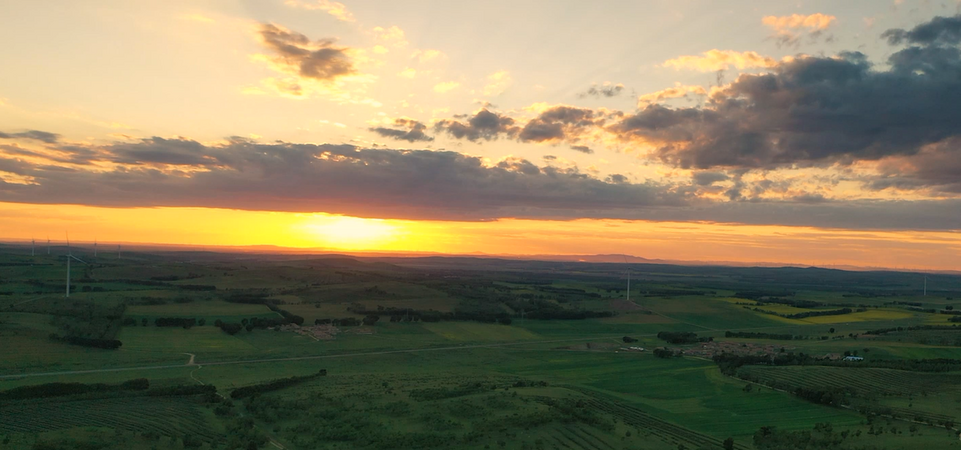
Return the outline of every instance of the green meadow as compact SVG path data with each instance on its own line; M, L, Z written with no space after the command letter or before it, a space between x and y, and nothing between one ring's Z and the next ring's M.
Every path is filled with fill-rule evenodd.
M240 259L218 254L127 254L123 260L100 256L72 274L73 294L63 298L63 258L29 256L20 248L0 250L0 440L5 448L131 448L135 449L234 448L703 449L754 449L762 427L789 436L823 438L819 448L956 448L961 417L961 334L948 319L961 290L959 277L932 276L941 288L926 298L915 293L913 274L632 265L631 302L626 301L626 265L506 262L500 271L496 260L251 256ZM724 353L761 358L725 370L712 359ZM146 379L149 389L122 388L134 379ZM87 390L58 393L55 382ZM684 342L670 342L664 333L687 334ZM865 359L858 364L837 360L854 353ZM233 397L240 388L256 391L253 396ZM850 277L863 283L850 289ZM783 316L814 313L798 319Z

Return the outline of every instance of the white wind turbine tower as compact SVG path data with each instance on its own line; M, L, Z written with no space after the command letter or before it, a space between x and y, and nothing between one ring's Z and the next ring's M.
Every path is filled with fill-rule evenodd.
M70 291L70 280L71 264L71 260L76 260L81 263L86 264L83 260L73 256L70 250L69 237L67 236L68 255L66 255L67 263L66 291L65 297L69 297Z
M630 288L631 274L630 267L628 267L627 286L627 302L630 302Z
M32 245L32 247L31 256L35 256L35 239L33 238L31 239Z

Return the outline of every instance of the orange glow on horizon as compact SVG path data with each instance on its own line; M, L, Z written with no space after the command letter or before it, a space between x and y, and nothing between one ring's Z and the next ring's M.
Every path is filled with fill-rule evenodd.
M75 242L175 244L193 246L245 246L262 245L331 251L431 252L453 254L530 255L571 255L626 254L648 258L682 261L768 262L819 265L848 265L910 269L961 270L957 255L961 252L961 233L946 232L847 230L693 222L665 222L594 219L563 221L506 219L490 222L456 222L358 218L320 213L315 214L229 210L206 208L108 208L72 205L37 205L0 202L0 239L44 241L49 235L56 242L67 231Z

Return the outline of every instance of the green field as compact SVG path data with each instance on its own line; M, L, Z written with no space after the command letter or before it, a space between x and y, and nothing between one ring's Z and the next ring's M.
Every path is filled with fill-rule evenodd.
M73 274L76 292L64 299L61 259L27 256L21 248L0 249L0 406L0 440L5 448L125 448L142 449L225 448L345 449L349 448L588 449L722 449L730 437L736 449L750 450L761 427L777 427L778 432L832 436L834 448L957 448L957 422L961 424L961 330L917 330L867 336L867 330L948 322L948 315L911 310L900 301L940 310L961 296L961 279L934 275L943 290L924 298L912 290L913 274L872 274L812 270L633 265L631 302L626 301L624 265L505 261L462 258L368 259L200 254L129 253L123 260L100 258ZM146 377L152 389L213 385L218 395L171 392L157 394L111 391L44 397L5 399L11 389L55 383L115 384ZM727 376L710 357L724 352L767 356L859 354L864 367L813 362L800 365L746 364ZM314 374L323 368L327 375L241 399L230 399L234 389ZM945 370L907 370L869 366L941 358ZM833 405L798 395L798 389L844 391L845 403ZM662 332L693 332L702 342L671 344L656 336ZM842 314L791 319L775 316L842 309L864 309ZM664 347L685 356L659 358L651 350ZM756 337L724 337L727 331L759 333ZM214 323L237 324L232 335ZM117 341L115 350L90 346ZM158 327L168 319L191 321Z

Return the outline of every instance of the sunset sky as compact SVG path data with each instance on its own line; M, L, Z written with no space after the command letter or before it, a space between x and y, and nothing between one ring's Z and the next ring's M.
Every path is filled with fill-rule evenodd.
M961 270L961 2L953 0L725 1L512 2L267 0L229 1L15 1L3 2L0 27L0 240L71 239L78 241L166 243L204 246L261 244L343 251L405 251L513 255L622 253L650 258Z

